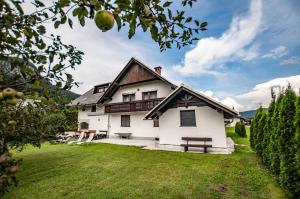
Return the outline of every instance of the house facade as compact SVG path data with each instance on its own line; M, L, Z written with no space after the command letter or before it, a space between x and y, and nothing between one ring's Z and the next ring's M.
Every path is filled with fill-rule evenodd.
M118 133L130 133L132 139L145 139L158 140L159 144L162 148L183 148L179 145L183 143L182 137L207 137L212 138L212 150L221 150L227 148L227 143L224 120L235 117L238 113L231 109L183 85L177 86L169 81L161 75L161 67L157 67L153 70L145 65L137 59L132 58L114 80L113 82L97 85L93 88L78 98L71 102L71 106L77 106L79 111L78 116L78 130L87 130L106 131L109 137L116 137Z

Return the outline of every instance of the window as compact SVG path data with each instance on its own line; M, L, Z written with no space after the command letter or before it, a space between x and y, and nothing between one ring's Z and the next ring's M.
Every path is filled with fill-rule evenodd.
M195 111L193 110L183 110L185 111L180 111L180 120L181 124L179 125L184 126L196 126Z
M155 118L154 120L153 118L153 127L159 127L159 119Z
M91 112L96 112L96 105L92 105L91 110Z
M148 92L143 92L142 95L142 99L145 100L152 99L156 99L157 97L157 91L150 91Z
M135 94L123 94L123 102L130 102L135 101Z
M89 128L89 124L86 122L81 122L80 125L80 130L87 130Z
M130 127L130 115L121 115L121 127Z
M100 87L97 89L97 93L101 93L105 91L105 87Z

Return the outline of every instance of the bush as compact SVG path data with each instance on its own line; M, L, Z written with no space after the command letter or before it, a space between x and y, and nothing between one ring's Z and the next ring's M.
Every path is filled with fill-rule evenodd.
M243 122L237 122L235 126L235 133L241 137L247 137L246 132L245 126Z

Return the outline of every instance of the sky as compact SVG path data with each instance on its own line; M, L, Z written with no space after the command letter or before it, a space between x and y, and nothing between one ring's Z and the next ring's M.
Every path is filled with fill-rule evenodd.
M208 30L200 33L198 36L200 40L191 45L179 50L175 47L160 53L159 46L151 38L149 32L138 31L132 39L128 39L126 28L118 32L116 27L107 32L101 32L95 25L94 20L88 20L85 27L81 27L76 21L72 30L65 25L55 30L50 24L47 32L61 35L64 42L72 44L85 53L82 64L78 66L71 72L74 76L75 81L80 82L80 86L72 88L74 92L82 94L95 85L112 81L126 64L131 57L135 57L150 67L162 66L162 74L176 84L183 83L239 111L254 109L261 105L267 107L271 99L270 86L280 85L283 89L289 82L295 91L299 94L300 79L300 0L295 0L202 0L198 0L191 9L186 9L186 14L200 20L208 22ZM180 8L178 1L174 1L173 8Z

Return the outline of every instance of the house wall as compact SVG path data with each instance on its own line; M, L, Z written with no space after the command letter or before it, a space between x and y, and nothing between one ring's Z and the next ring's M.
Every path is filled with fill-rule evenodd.
M180 139L183 137L212 137L212 147L219 147L223 148L227 147L226 140L226 135L224 121L224 117L223 113L220 113L213 109L207 106L203 106L201 107L187 107L189 108L182 107L169 109L160 117L160 121L159 136L161 145L179 145L187 142ZM196 123L196 127L180 127L180 110L195 110Z
M89 130L98 130L96 131L103 130L108 130L108 115L106 114L104 114L104 106L97 107L96 112L91 112L91 108L90 106L85 108L85 112L84 110L83 112L81 108L78 112L78 128L80 128L80 124L81 122L85 122L89 123Z
M110 114L109 119L109 126L110 124L109 131L109 136L115 136L115 133L132 133L132 137L145 138L150 138L154 139L154 137L158 137L159 135L159 128L157 127L153 127L153 120L144 120L144 117L147 112L132 112L130 113L118 113ZM121 127L121 115L130 115L130 127Z
M135 100L142 100L142 92L151 91L157 91L157 98L160 98L168 96L173 90L172 91L171 86L165 83L160 80L155 80L153 81L139 83L131 85L124 86L118 89L114 95L113 94L112 100L108 103L113 103L122 102L123 100L123 94L135 93Z

